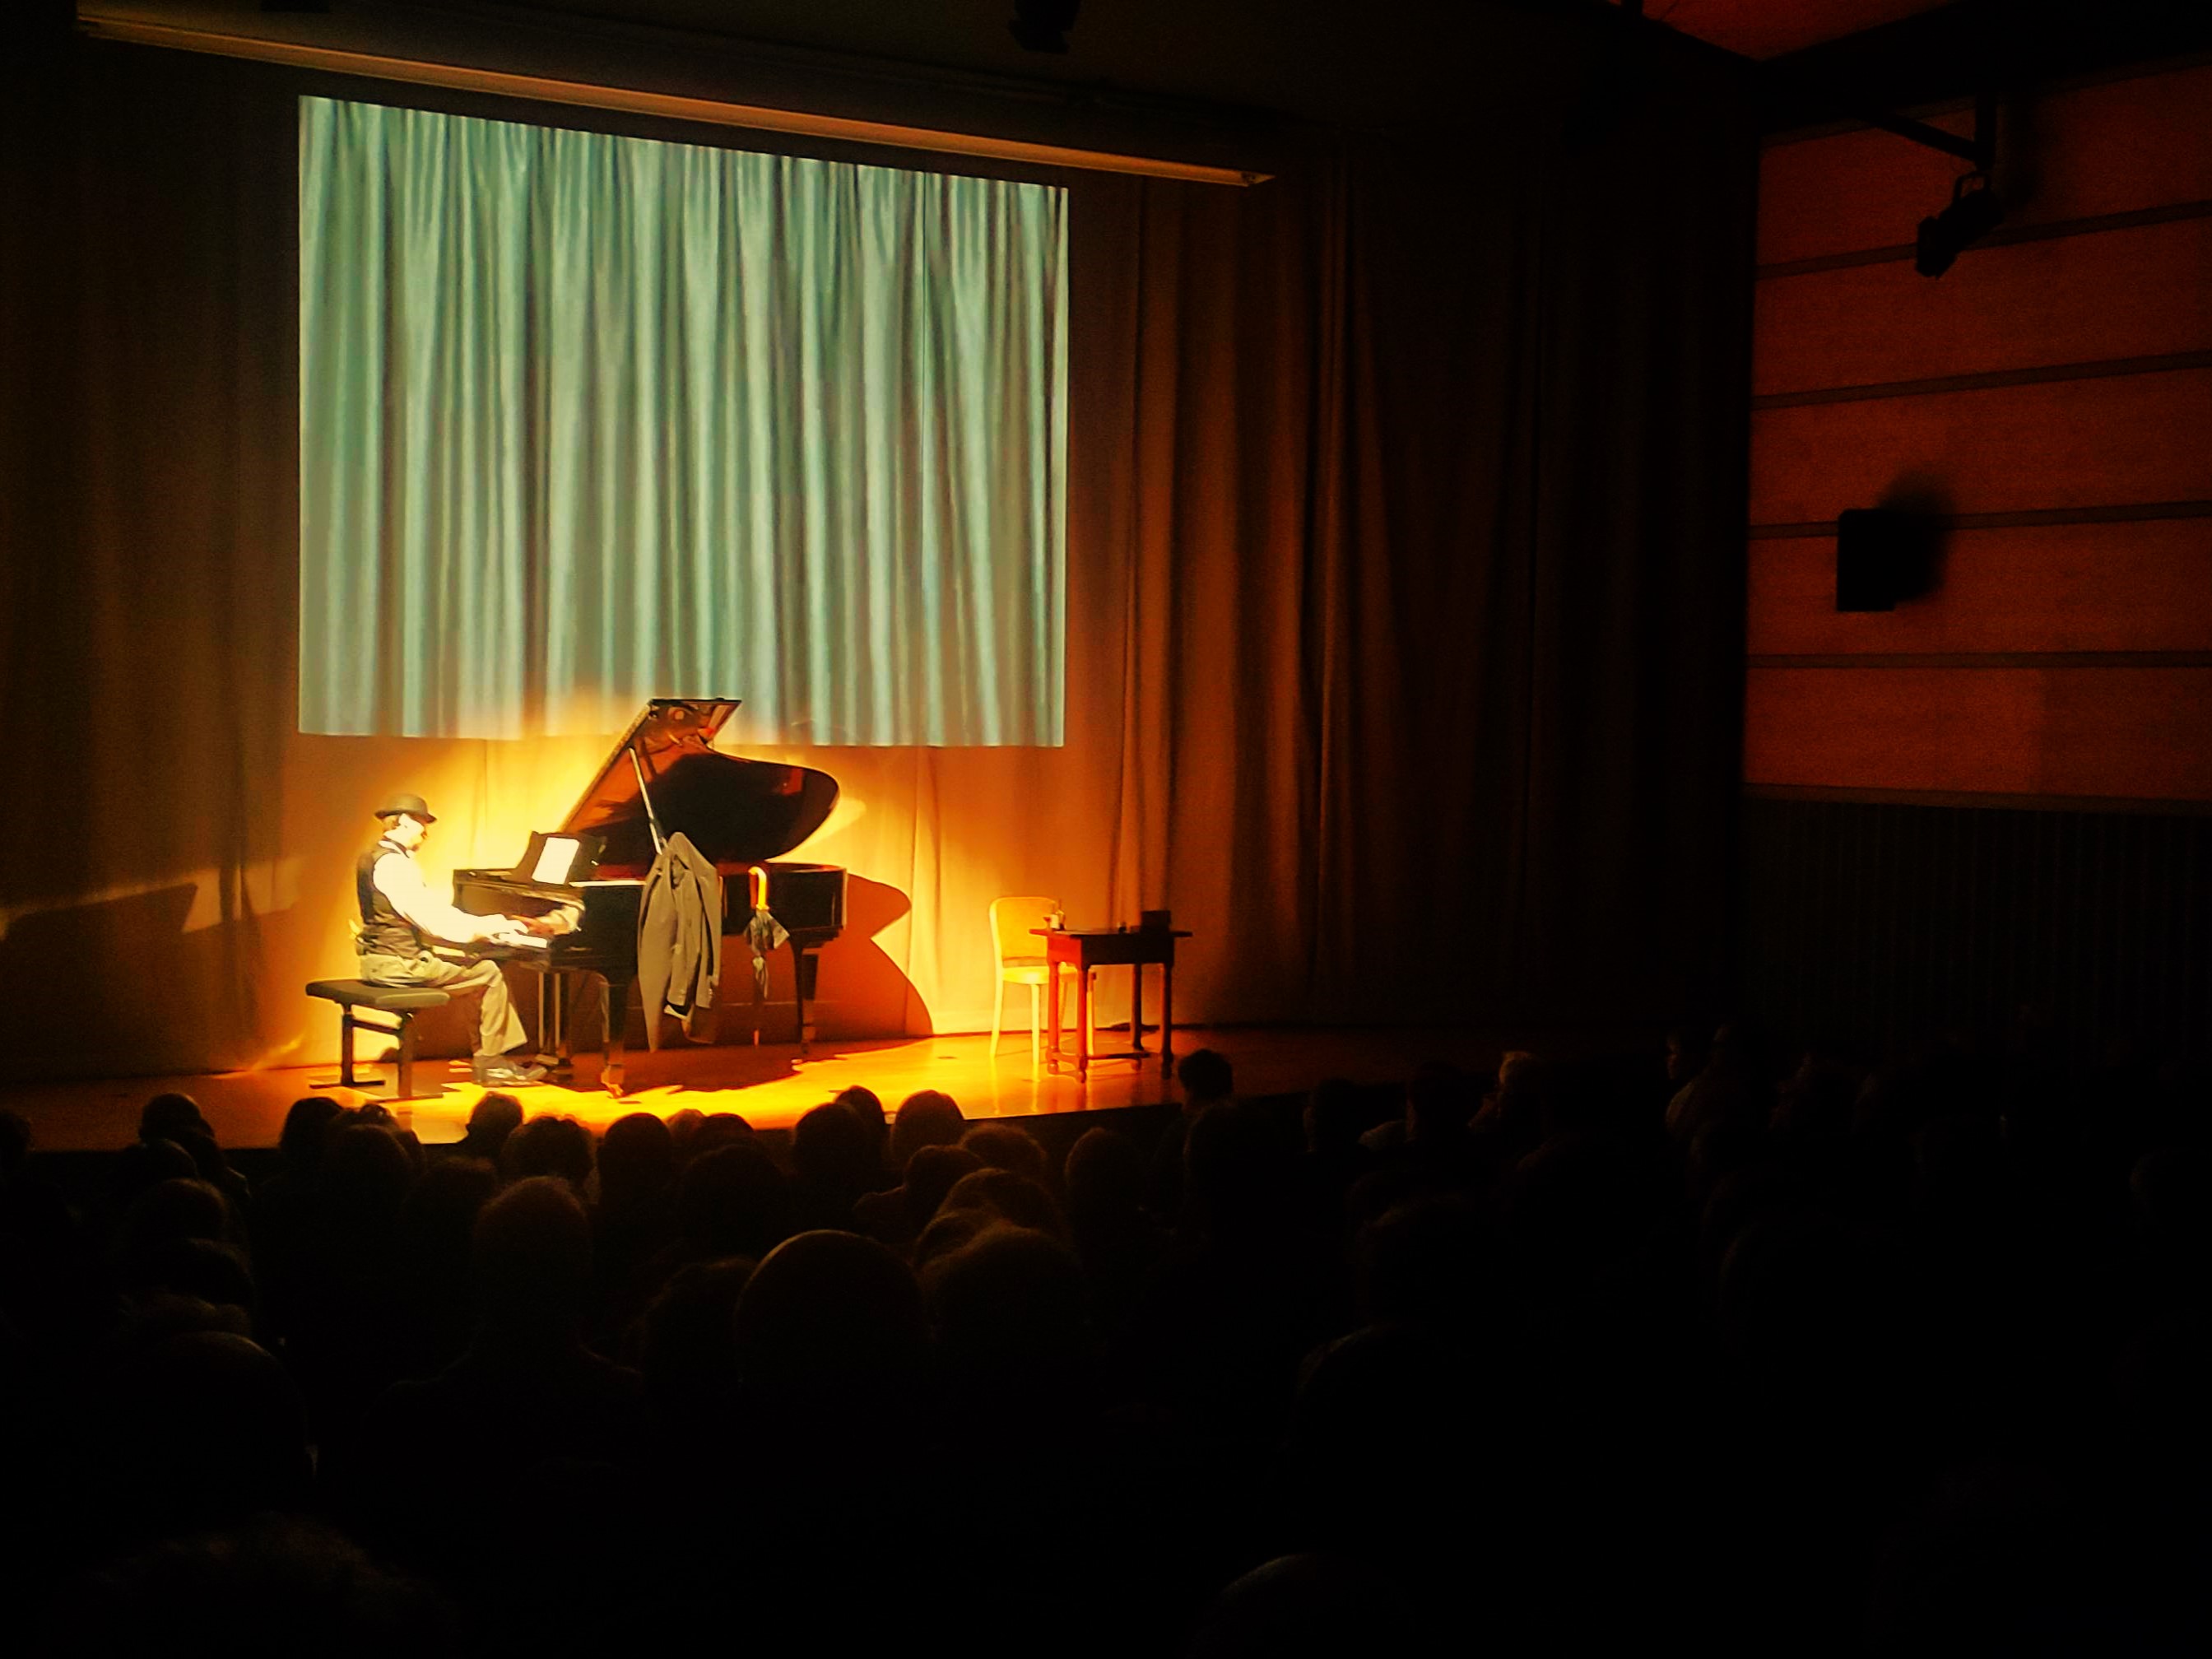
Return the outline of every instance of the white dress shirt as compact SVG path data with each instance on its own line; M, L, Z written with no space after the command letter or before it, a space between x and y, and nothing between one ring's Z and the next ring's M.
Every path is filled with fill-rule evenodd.
M426 936L453 944L471 944L503 937L514 928L510 919L503 915L484 917L461 911L432 889L412 853L389 848L377 858L372 873L373 884L400 915Z

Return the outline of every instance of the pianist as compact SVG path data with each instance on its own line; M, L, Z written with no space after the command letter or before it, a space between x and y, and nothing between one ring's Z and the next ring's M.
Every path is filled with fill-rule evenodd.
M356 862L356 890L361 918L357 944L362 979L382 986L432 985L459 992L477 988L482 992L473 1066L475 1082L495 1087L532 1083L544 1076L544 1068L510 1054L527 1039L525 1029L511 1002L499 962L471 957L465 947L488 942L521 945L532 942L536 930L521 919L503 915L475 915L460 911L431 889L415 857L434 819L421 795L401 793L388 797L374 813L383 828L380 837Z

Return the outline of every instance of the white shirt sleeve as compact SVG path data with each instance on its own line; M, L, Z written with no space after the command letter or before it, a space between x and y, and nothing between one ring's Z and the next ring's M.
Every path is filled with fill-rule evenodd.
M453 944L470 944L490 939L503 932L509 924L504 916L480 917L461 911L432 890L415 859L399 852L387 852L378 859L371 873L374 884L401 916L426 935Z

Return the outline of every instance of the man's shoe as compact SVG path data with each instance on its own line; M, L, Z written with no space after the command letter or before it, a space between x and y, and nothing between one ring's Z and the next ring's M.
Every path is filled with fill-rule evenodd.
M475 1083L488 1087L507 1087L523 1086L536 1083L545 1076L545 1067L504 1055L475 1057L473 1063L473 1075Z

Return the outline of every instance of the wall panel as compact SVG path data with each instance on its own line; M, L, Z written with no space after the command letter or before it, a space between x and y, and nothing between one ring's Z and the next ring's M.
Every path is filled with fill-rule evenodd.
M1758 410L1753 420L1750 521L1755 526L1831 520L1844 507L1875 505L1904 483L1966 514L2212 499L2212 369L2199 368Z
M1944 540L1936 592L1887 612L1842 613L1834 609L1834 537L1755 538L1749 546L1748 650L1753 657L1784 654L2112 652L2212 652L2212 517L1956 530Z
M1745 757L1746 782L1870 790L2212 801L2212 667L2074 668L1752 668L1747 675Z
M2202 350L2212 347L2212 214L2082 235L1968 249L1941 280L1923 278L1905 258L1765 279L1757 285L1754 392L1770 395Z

